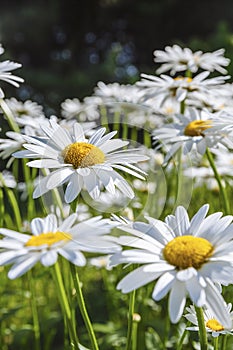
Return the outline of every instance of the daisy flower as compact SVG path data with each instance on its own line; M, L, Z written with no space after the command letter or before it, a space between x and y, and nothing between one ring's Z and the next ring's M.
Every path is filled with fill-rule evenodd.
M201 155L205 153L207 148L217 148L220 144L227 148L233 149L232 128L232 116L223 111L217 114L214 114L207 111L199 111L190 107L184 115L176 115L176 121L153 131L153 137L154 141L160 141L165 148L167 153L164 161L165 163L181 148L183 149L183 153L186 154L190 153L191 151L195 151Z
M0 187L15 188L16 188L17 184L16 180L14 176L10 171L4 170L0 173Z
M4 81L16 87L19 87L19 83L23 83L24 81L25 80L17 76L14 75L13 76L11 71L21 67L23 65L7 60L6 61L0 62L0 80ZM2 98L4 97L4 93L2 89L0 87L0 98ZM1 45L0 55L1 54L5 51L4 50Z
M198 71L199 68L212 72L216 70L222 74L226 74L227 70L224 67L228 66L230 62L229 58L224 57L225 49L222 48L213 52L204 53L201 51L192 52L191 48L182 48L178 45L166 46L164 51L162 50L154 50L154 61L157 63L163 63L160 68L156 72L160 74L169 70L173 76L176 72L189 70L194 73Z
M66 218L63 222L59 224L57 218L54 214L50 214L44 218L36 218L32 220L30 226L31 230L31 234L27 234L18 232L4 228L0 228L0 232L4 237L0 242L0 265L14 264L9 271L8 276L11 280L19 277L33 267L39 260L43 266L50 266L56 263L59 254L74 264L83 267L86 263L86 259L82 252L95 252L107 254L120 249L118 245L111 241L110 237L106 235L111 230L112 226L107 219L101 219L101 217L95 217L77 224L75 224L77 215L73 214Z
M213 337L217 337L222 334L233 334L233 322L231 322L230 328L226 328L217 320L215 315L208 308L204 307L203 309L203 313L206 330L209 334L210 332ZM188 313L183 316L189 321L194 324L194 326L188 327L185 329L192 331L199 331L198 323L196 314L195 309L193 305L190 305L192 306L186 308L186 309ZM232 304L229 303L228 305L225 305L224 311L229 319L233 320Z
M152 298L156 301L161 300L170 291L168 307L171 321L175 323L179 321L182 315L188 294L193 303L199 307L206 305L216 316L219 321L227 328L231 327L231 323L224 310L224 300L214 283L217 282L226 285L233 282L233 266L232 262L233 234L232 216L221 217L222 213L218 212L206 217L209 208L207 204L200 208L190 221L185 207L179 206L176 210L174 215L169 215L165 218L165 222L147 216L148 223L141 222L129 223L120 222L119 229L130 234L118 237L118 244L131 248L115 254L110 258L110 267L123 263L130 264L134 263L142 265L124 277L116 287L124 293L128 293L158 279L153 291Z
M144 172L134 165L136 162L148 160L147 156L141 155L139 149L118 150L127 145L129 141L123 141L119 139L111 139L116 135L116 131L110 132L104 136L106 129L102 128L94 132L90 138L86 139L82 127L77 123L74 124L71 132L59 126L56 122L51 120L50 127L41 126L47 140L37 137L24 137L28 143L24 144L26 150L17 152L12 155L18 158L43 158L27 163L29 167L56 169L40 181L34 192L34 198L37 198L52 189L65 183L68 183L65 193L65 200L68 204L75 199L83 188L87 190L90 196L94 199L99 197L102 186L109 192L115 194L115 186L129 198L134 198L134 192L124 178L114 170L116 169L124 171L137 177L143 179Z
M13 97L9 99L6 99L5 101L16 119L16 121L20 123L21 118L28 117L28 116L32 118L39 118L44 116L43 109L44 108L37 103L30 100L28 100L24 102L16 100L17 99Z
M153 75L141 74L142 80L136 83L137 85L144 89L144 99L150 99L156 97L161 97L160 105L162 106L164 102L168 99L175 99L179 102L183 101L193 93L195 92L206 93L217 96L219 95L219 87L224 84L226 79L229 79L230 76L220 76L208 79L205 79L209 76L210 72L204 71L193 78L189 77L184 77L180 76L175 78L173 78L167 75L162 75L159 77Z
M89 105L84 102L79 102L81 101L77 98L73 98L75 99L67 99L63 102L61 104L61 114L65 119L77 118L77 120L81 122L98 120L100 116L98 111L95 105L93 104L89 104Z

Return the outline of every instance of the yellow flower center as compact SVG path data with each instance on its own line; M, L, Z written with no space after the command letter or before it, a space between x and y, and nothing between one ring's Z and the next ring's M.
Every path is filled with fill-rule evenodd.
M206 327L207 327L214 331L220 331L224 330L223 324L222 326L216 319L211 319L206 322Z
M183 77L179 76L173 79L176 81L187 81L185 82L190 83L194 80L190 77Z
M83 142L76 142L74 143L69 145L63 150L62 155L66 164L72 164L75 169L87 167L103 163L105 160L105 154L97 147L91 144Z
M196 120L191 122L185 127L184 131L184 135L189 136L203 136L203 131L207 129L212 127L212 121L210 120Z
M58 242L62 241L66 241L71 240L72 236L68 233L57 231L58 232L53 232L41 233L41 234L36 236L32 236L25 244L25 246L37 246L46 245L50 246Z
M179 269L185 269L190 267L194 267L195 269L199 269L206 261L211 255L214 249L211 243L204 238L196 237L189 235L180 236L175 238L166 245L163 251L164 258L172 265L176 266Z

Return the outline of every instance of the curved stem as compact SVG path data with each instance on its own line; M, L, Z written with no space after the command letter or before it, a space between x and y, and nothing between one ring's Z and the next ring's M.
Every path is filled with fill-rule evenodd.
M78 305L84 321L86 327L89 335L93 350L99 350L98 344L95 335L89 316L86 307L81 287L81 285L78 274L76 270L76 266L74 264L70 263L70 268L74 284L75 290L76 288L76 293L78 301Z
M72 321L72 315L69 303L67 297L63 281L61 272L58 264L57 262L54 266L54 277L57 288L59 299L63 313L64 314L68 329L71 341L72 348L76 350L79 350L78 337L77 335L75 326Z
M204 320L203 311L201 307L199 307L195 306L195 309L198 322L199 332L199 338L200 342L201 350L207 350L207 344L208 346L207 340L207 336L205 324Z
M187 329L185 328L183 331L181 336L177 345L176 350L181 350L182 348L183 343L187 333Z
M230 214L230 207L226 192L225 186L223 185L222 180L219 174L215 165L215 163L212 155L208 148L206 150L206 154L211 167L214 173L215 178L219 186L219 187L223 200L225 214Z
M20 132L19 126L15 120L14 116L6 102L5 103L4 99L0 99L0 106L3 112L7 119L9 125L14 132Z
M17 229L20 230L22 226L21 215L17 200L13 191L5 185L5 182L2 173L0 173L0 181L1 181L3 185L9 200L13 211L14 213Z
M129 303L128 320L127 340L126 346L126 350L130 350L132 342L135 344L135 338L133 342L132 340L133 326L133 318L134 314L135 298L136 292L134 289L130 294Z

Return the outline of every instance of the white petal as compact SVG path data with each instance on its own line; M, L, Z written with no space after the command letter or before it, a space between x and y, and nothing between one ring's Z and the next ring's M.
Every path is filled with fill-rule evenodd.
M34 235L38 235L44 232L44 220L40 218L36 218L31 221L31 228L32 232Z
M28 241L30 237L29 235L20 233L16 231L3 228L0 228L0 234L1 234L5 236L9 237L24 243Z
M74 171L70 168L63 168L61 169L60 169L51 173L49 178L47 182L47 189L52 189L56 187L61 185L63 182L67 180L69 176L73 174Z
M196 276L195 276L187 281L186 282L186 287L189 294L190 298L196 306L201 307L205 304L206 300L206 297L205 290L198 282L198 280Z
M185 208L181 206L178 206L175 212L176 222L176 228L173 227L174 231L179 234L177 235L183 236L181 235L186 235L190 224L189 222L189 218L187 212Z
M64 164L60 163L58 160L54 159L40 159L42 160L37 160L31 161L27 163L27 166L31 167L40 168L55 168L64 167Z
M66 203L70 203L78 196L80 192L83 187L83 178L80 176L75 172L71 177L70 176L69 182L66 188L65 195L65 199Z
M21 276L26 272L33 267L40 258L40 254L34 254L31 256L29 256L19 262L14 265L13 266L8 273L8 277L11 279L14 279Z
M14 251L8 251L0 253L0 265L4 265L9 264L13 262L18 258L26 254L27 254L27 250L22 248L21 250L16 250L18 251L12 250Z
M189 233L191 233L195 235L197 231L198 230L200 225L206 216L209 209L209 205L207 203L205 206L204 204L192 218L190 224Z
M63 257L71 262L75 265L80 266L85 266L86 264L86 259L82 253L82 252L75 250L77 251L74 251L66 249L60 249L59 252L59 254L63 256Z
M42 265L47 266L51 266L55 264L57 260L58 256L56 251L54 250L50 250L42 254L40 261L41 260Z
M53 232L57 230L57 219L55 215L53 214L49 214L48 216L44 218L44 233L49 232Z
M186 291L185 284L178 281L175 281L171 290L169 297L169 312L170 318L172 323L177 323L180 319L183 313L184 308L186 301Z
M64 232L68 232L69 230L73 225L77 219L77 214L75 213L70 215L62 222L62 223L58 228L59 231Z
M156 284L152 294L152 298L156 301L161 300L169 291L171 289L173 284L175 280L175 272L166 272L159 278Z
M197 276L197 271L192 267L182 270L178 271L176 276L179 281L182 282L188 281L188 280L193 278L193 277Z
M159 271L155 272L156 271L150 272L144 272L145 266L141 266L124 277L117 286L117 289L120 289L123 293L127 293L140 287L158 278L158 277L163 273Z

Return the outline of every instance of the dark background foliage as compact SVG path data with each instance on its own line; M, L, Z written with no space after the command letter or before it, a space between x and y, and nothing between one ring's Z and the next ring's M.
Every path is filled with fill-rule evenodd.
M153 61L153 51L175 43L183 46L188 46L195 50L211 51L222 47L226 48L226 56L233 58L233 2L229 0L194 0L51 0L1 0L0 40L7 52L2 56L22 63L24 67L16 72L25 79L25 83L18 91L13 90L9 96L14 95L22 100L32 99L46 106L50 112L59 110L59 104L66 98L77 97L81 99L85 96L91 94L96 83L101 80L107 83L117 81L121 83L133 83L138 79L141 72L153 73L156 67Z

